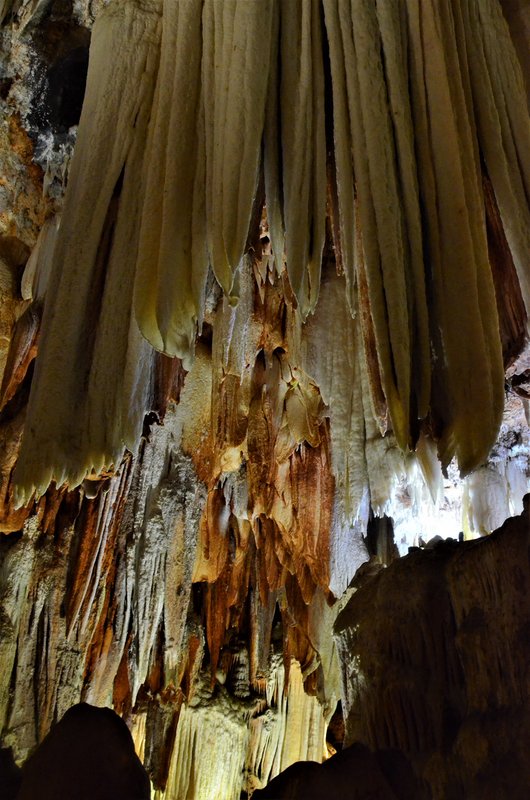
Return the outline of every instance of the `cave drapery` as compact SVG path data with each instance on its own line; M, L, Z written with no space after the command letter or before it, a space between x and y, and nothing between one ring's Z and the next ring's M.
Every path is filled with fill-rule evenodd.
M530 306L530 126L523 70L530 14L524 3L484 0L2 0L0 79L0 378L0 728L3 742L22 763L66 710L79 701L113 708L127 721L157 798L235 798L261 787L293 762L328 758L343 705L347 743L400 749L437 798L488 784L468 744L480 726L466 715L474 645L483 653L494 605L511 573L492 567L500 538L431 550L397 557L439 533L473 540L521 512L529 483L527 312ZM446 698L451 724L407 697L413 670L436 675L433 691ZM494 590L472 589L481 617L459 593L468 580L458 576L474 552ZM499 714L516 705L524 679L517 661L505 703L496 695ZM529 584L523 570L514 611L506 599L501 616L518 615ZM388 647L406 674L384 683ZM416 613L420 633L414 642L399 622ZM422 614L432 590L439 633ZM519 634L503 631L499 654L517 646ZM507 565L520 553L507 530ZM485 720L487 742L494 725L494 712ZM476 690L477 715L488 700ZM438 761L449 753L445 774Z

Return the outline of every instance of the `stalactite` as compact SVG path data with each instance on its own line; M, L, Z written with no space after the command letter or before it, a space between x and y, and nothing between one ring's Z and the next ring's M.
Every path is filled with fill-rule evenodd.
M522 253L528 232L525 146L530 132L522 108L523 86L517 59L495 2L419 6L412 0L400 10L359 0L351 7L328 0L321 17L318 3L268 2L258 16L248 3L190 2L120 6L103 13L94 29L87 93L54 260L53 301L44 315L42 339L29 408L30 419L17 470L21 505L53 479L75 485L90 471L118 464L124 448L137 449L142 415L149 410L151 350L141 341L131 309L133 283L138 324L153 346L191 362L196 332L203 322L208 259L225 293L235 302L240 290L238 272L256 214L262 133L265 137L265 189L271 200L271 233L277 270L285 264L302 318L317 306L325 231L326 166L325 124L334 125L337 213L334 229L351 313L356 314L358 289L365 355L376 412L382 411L379 380L395 438L402 449L415 448L422 420L439 443L439 456L445 467L455 454L464 473L484 462L498 432L502 403L502 372L499 326L487 250L479 148L484 157L522 288L526 294ZM87 400L69 384L50 410L44 399L54 395L57 373L78 374L86 372ZM108 129L115 108L119 108L114 146L109 150L99 132ZM492 50L491 25L504 37L504 49ZM105 54L112 49L121 71L110 74ZM110 397L103 392L115 374L125 375ZM332 104L324 106L325 80L331 80ZM104 103L95 108L101 86L111 87ZM329 50L330 75L325 78L324 39ZM82 313L97 308L96 327ZM470 370L476 375L469 388L461 389ZM456 333L455 318L467 329ZM185 72L187 93L179 91Z
M324 84L322 30L319 4L313 0L287 0L276 4L280 12L278 56L280 65L276 74L280 84L276 90L279 95L278 106L270 109L270 113L280 119L270 133L280 138L278 149L281 165L278 171L279 186L269 185L273 198L280 196L282 204L284 231L275 229L276 219L271 217L271 237L274 244L284 241L287 272L303 318L314 309L319 293L321 261L325 235L326 165L324 110ZM265 139L265 146L274 152L275 144Z
M35 489L41 494L52 480L77 486L90 471L119 464L126 446L136 449L144 415L148 408L150 355L137 330L131 314L132 288L128 270L130 254L135 252L137 208L137 178L141 171L146 131L158 61L158 33L160 22L157 4L116 4L100 17L92 38L91 65L79 134L49 283L48 296L42 326L42 338L28 411L29 419L17 468L18 504L25 505ZM97 132L111 129L117 131L111 148ZM115 387L110 397L108 391L109 384Z
M127 720L158 797L233 797L264 784L295 760L326 758L326 729L341 691L332 625L352 595L358 617L338 631L347 677L342 690L350 738L358 732L377 747L447 748L447 720L462 701L461 661L492 690L504 660L509 678L498 698L511 703L524 679L516 655L501 641L491 665L476 664L472 607L443 605L460 579L455 543L428 546L395 563L391 532L401 553L428 540L450 516L454 537L485 534L519 509L528 484L530 435L521 420L528 365L518 357L526 338L528 208L527 129L521 71L495 0L387 3L381 0L266 0L260 5L243 0L113 0L94 23L86 95L72 164L53 156L46 174L61 173L54 186L31 161L31 99L20 100L20 75L31 74L31 41L46 13L29 2L9 9L13 62L0 89L0 142L6 142L5 172L13 210L0 212L0 367L4 367L0 395L0 729L20 762L66 709L80 700L113 707ZM489 556L469 592L500 602L505 579ZM388 551L374 549L365 536L374 514L387 517ZM369 654L374 640L390 667L380 678ZM73 14L82 25L91 24L92 4L76 0ZM410 564L427 564L411 600ZM400 600L389 606L386 574L393 574ZM414 629L396 628L400 609L418 622ZM506 365L510 394L499 438ZM440 766L433 756L428 773L441 785ZM442 684L449 687L446 707L434 701ZM485 697L469 692L478 714ZM440 562L448 580L437 584Z
M201 32L202 1L163 4L164 22L162 33L160 63L146 147L147 155L144 163L143 190L135 287L135 308L140 330L157 349L189 360L193 353L197 324L201 315L208 263L208 258L204 240L204 177L205 141L201 124L204 113L200 76L202 51Z

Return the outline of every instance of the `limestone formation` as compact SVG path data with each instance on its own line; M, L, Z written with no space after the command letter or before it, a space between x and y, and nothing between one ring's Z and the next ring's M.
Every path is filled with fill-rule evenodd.
M344 709L349 750L310 770L313 791L326 795L328 776L357 773L356 790L410 798L425 785L439 798L474 797L515 796L525 773L525 673L525 546L508 532L474 543L521 511L530 476L528 327L530 219L530 129L525 101L524 3L480 0L0 0L0 745L21 766L71 707L81 702L114 709L127 724L157 800L232 800L266 786L297 761L323 762L343 742L338 721ZM498 773L485 764L486 747L500 763ZM462 544L436 544L450 534ZM503 769L513 748L515 769Z
M528 693L530 565L529 556L530 535L529 496L522 516L510 519L489 538L462 543L441 541L431 549L417 549L360 586L336 620L335 631L342 668L343 697L346 726L345 743L361 742L373 749L396 749L409 759L417 773L429 785L434 798L462 797L488 799L526 796L530 775L530 764L523 744L530 728L530 698Z

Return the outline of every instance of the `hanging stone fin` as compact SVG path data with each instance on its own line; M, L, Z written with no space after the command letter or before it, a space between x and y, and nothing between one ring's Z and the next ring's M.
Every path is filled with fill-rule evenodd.
M285 227L285 252L288 275L303 319L314 309L318 297L322 254L325 238L326 198L327 189L324 102L324 83L321 16L319 0L282 0L280 7L280 45L281 73L280 96L283 216ZM272 241L281 239L281 233L271 229Z
M205 0L202 19L203 39L202 74L206 154L206 208L208 252L214 273L224 292L230 297L233 293L234 275L244 254L258 182L270 63L274 5L273 0L264 0L258 4L244 0Z
M180 356L189 368L193 353L198 320L201 316L208 261L205 239L204 126L201 105L202 0L165 0L163 8L163 25L160 66L153 109L146 146L139 248L136 270L135 291L135 307L137 320L142 333L153 346L171 356Z
M126 444L134 450L133 432L138 432L145 409L139 407L135 400L148 397L151 371L144 369L136 377L135 398L131 399L133 376L129 368L132 350L136 352L138 331L130 323L134 263L136 255L135 227L127 215L136 208L137 177L158 66L160 34L160 3L117 0L102 12L93 28L86 92L46 297L41 337L32 384L21 451L14 476L17 505L26 504L35 490L40 496L52 481L77 486L90 471L98 472L105 466L118 465ZM106 383L94 377L102 347L106 352L106 364L114 378ZM92 412L106 403L117 412L100 415ZM128 247L121 250L126 228L130 233ZM114 246L120 250L120 258L113 259Z

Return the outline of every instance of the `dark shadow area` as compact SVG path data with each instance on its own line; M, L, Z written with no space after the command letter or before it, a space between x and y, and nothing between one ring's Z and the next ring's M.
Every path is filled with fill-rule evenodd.
M71 2L62 0L54 0L42 16L36 15L35 20L28 30L36 60L33 69L33 93L32 108L28 117L29 133L34 138L38 132L50 131L55 134L64 134L72 127L79 123L86 85L91 34L90 30L76 23L72 16Z
M17 766L13 758L13 754L11 748L0 748L0 795L3 800L15 800L20 786L21 778L21 771Z
M418 781L410 764L403 754L395 750L373 752L364 745L357 743L345 749L333 756L321 765L312 761L295 763L270 782L264 789L257 791L251 796L257 800L323 800L328 797L337 800L426 800L430 795Z
M55 726L23 767L21 784L17 800L115 800L150 800L150 784L148 776L135 752L132 737L124 721L112 709L98 708L83 703L72 707Z

